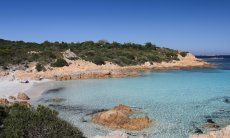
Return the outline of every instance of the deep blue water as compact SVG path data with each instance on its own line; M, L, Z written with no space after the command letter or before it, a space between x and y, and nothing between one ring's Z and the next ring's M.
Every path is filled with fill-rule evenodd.
M210 63L212 63L218 65L217 69L218 68L219 69L226 70L230 70L230 55L225 55L221 56L198 56L198 58L201 58L206 61Z
M90 113L98 109L108 109L119 104L125 104L135 108L141 109L144 113L141 115L147 115L154 120L154 124L149 128L142 131L137 134L139 136L146 133L148 137L163 138L181 138L188 137L197 127L203 131L208 131L203 126L209 118L216 122L218 125L223 126L230 124L230 102L230 58L203 58L203 59L211 63L215 63L219 67L212 69L177 70L162 72L146 72L142 77L130 78L100 79L79 80L62 82L54 82L43 84L50 89L55 88L64 87L61 90L42 95L40 100L36 103L42 104L46 104L60 112L60 116L68 121L81 128L84 133L88 136L101 135L108 133L112 130L90 123ZM47 100L56 97L67 99L61 103L54 103Z

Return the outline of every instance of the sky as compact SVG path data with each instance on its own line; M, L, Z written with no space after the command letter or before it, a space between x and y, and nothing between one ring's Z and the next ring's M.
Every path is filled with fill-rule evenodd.
M123 43L130 42L143 44L147 42L151 42L159 46L188 51L198 55L230 54L230 0L1 0L0 5L0 38L11 40L20 40L34 42L53 41L80 42L88 40L97 41L103 39L107 40L111 42L116 41Z

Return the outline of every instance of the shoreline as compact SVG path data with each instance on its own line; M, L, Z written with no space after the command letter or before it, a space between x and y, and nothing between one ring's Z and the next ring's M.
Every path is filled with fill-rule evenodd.
M10 73L2 78L0 74L0 97L8 99L9 96L16 96L17 93L21 92L25 92L31 98L30 102L33 106L33 101L40 96L45 90L40 89L36 91L33 91L33 87L38 84L54 81L76 80L83 79L91 79L96 78L94 79L104 78L102 79L111 78L134 77L141 76L141 72L150 71L150 72L155 71L159 71L182 70L192 69L207 68L211 68L215 66L209 63L196 59L192 60L185 60L170 62L155 63L151 64L147 62L143 65L130 66L122 67L109 63L105 65L98 66L86 61L80 61L72 62L71 64L73 68L68 73L68 67L56 68L53 70L49 70L46 72L37 72L23 71L19 70L14 72L8 72ZM84 66L81 67L84 69L74 71L75 68L80 66L79 65L87 64L91 65L87 68ZM21 83L20 80L28 80L30 83ZM191 136L195 136L194 138L198 135L192 133ZM93 66L93 69L87 69L91 66ZM209 133L214 133L211 131L206 134L209 135ZM54 76L59 73L61 74L58 76ZM15 80L11 81L13 77ZM38 79L43 78L40 80ZM225 128L220 128L223 129ZM203 137L198 137L201 138Z
M5 71L0 72L0 77L3 76L8 76L14 79L16 78L22 80L38 80L47 79L59 81L70 80L86 79L101 78L115 78L130 77L134 77L141 76L141 72L144 71L161 71L186 69L205 68L212 68L215 66L200 59L198 59L193 55L189 53L188 53L186 57L181 57L183 56L177 55L179 60L168 62L164 62L158 63L154 62L150 63L151 62L145 62L145 63L141 65L125 66L119 66L115 64L109 62L105 62L107 63L103 65L97 65L91 62L82 60L74 60L74 61L66 59L70 65L69 66L59 67L59 68L47 66L47 71L42 71L40 72L36 71L35 67L36 63L31 63L31 64L28 69L24 70L8 71L3 72Z
M142 76L142 73L148 71L152 72L157 71L161 71L180 70L195 69L212 68L215 66L200 59L198 59L189 52L186 57L181 57L183 56L178 55L179 60L177 61L166 62L156 63L144 62L146 63L142 65L126 66L122 67L109 62L104 65L97 65L91 62L80 60L73 61L69 60L68 61L70 65L62 67L50 69L44 72L37 72L35 68L34 62L27 70L5 71L0 71L0 97L4 98L8 98L10 96L16 96L17 93L22 92L26 93L33 99L35 99L41 95L44 90L37 90L36 92L32 90L32 87L37 84L39 84L50 81L63 81L70 80L93 79L99 79L114 78L135 77ZM29 81L29 83L22 83L26 81Z
M31 91L31 88L32 90L34 86L40 84L53 81L54 80L50 80L46 79L40 81L34 80L29 80L28 79L29 83L22 83L19 79L11 80L7 77L3 77L5 78L0 78L0 98L5 98L9 100L9 96L13 96L16 97L18 93L22 92L26 94L31 98L29 102L31 103L38 98L42 94L44 90L36 91Z

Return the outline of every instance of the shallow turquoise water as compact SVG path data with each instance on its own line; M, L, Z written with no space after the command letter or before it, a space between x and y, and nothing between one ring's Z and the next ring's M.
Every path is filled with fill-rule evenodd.
M122 103L134 107L141 108L149 116L154 119L156 123L151 127L140 133L146 133L150 137L186 137L197 127L201 128L207 117L211 116L213 120L220 124L226 124L230 123L230 104L223 101L225 99L230 97L230 70L194 70L192 71L175 71L165 72L145 73L143 77L114 79L102 79L82 80L62 82L53 82L48 84L50 88L64 87L64 89L56 93L44 94L39 102L43 104L53 104L48 102L44 102L44 99L59 97L67 99L67 100L60 104L64 107L59 106L54 108L60 111L62 117L78 126L89 135L104 134L110 131L102 127L99 127L88 122L82 122L82 118L87 118L86 114L92 110L97 109L111 108L112 107ZM215 117L216 113L219 117Z
M47 94L43 94L37 103L46 104L60 112L60 116L82 129L82 130L87 136L102 135L110 132L112 130L90 123L88 114L89 114L97 109L108 109L120 104L125 104L140 109L151 118L154 119L154 125L138 133L138 136L145 134L149 137L164 138L181 138L188 137L197 127L203 131L206 130L202 127L208 118L213 119L218 124L222 126L230 124L230 104L224 100L230 100L230 70L214 69L202 69L200 70L176 71L144 73L145 76L133 78L105 79L101 79L81 80L61 82L51 82L45 84L49 89L63 87L60 91L52 92ZM61 103L52 103L45 100L56 97L67 99Z

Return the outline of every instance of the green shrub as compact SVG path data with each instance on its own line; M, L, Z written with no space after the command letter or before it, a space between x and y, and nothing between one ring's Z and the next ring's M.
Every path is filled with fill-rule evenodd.
M51 66L54 67L59 67L68 66L68 64L64 59L60 58L61 59L57 59L56 62L52 63Z
M44 67L45 66L39 63L36 64L36 69L38 72L42 71L46 71L46 68Z
M115 63L122 66L129 65L134 65L141 64L147 60L153 60L154 62L169 61L176 60L177 58L178 51L172 49L166 48L161 48L149 42L143 45L132 43L125 43L121 44L116 42L110 43L106 41L92 42L94 41L88 41L80 43L50 42L47 41L41 44L28 42L18 41L11 41L0 39L0 66L12 64L20 64L25 61L30 62L34 62L34 61L45 64L50 64L55 67L61 67L69 65L64 61L62 52L69 49L73 52L77 54L77 59L81 59L96 63L96 64L101 65L107 61ZM38 53L30 54L31 51L39 51ZM180 53L184 56L187 53ZM54 61L57 62L52 63Z
M93 63L95 63L97 65L101 65L105 64L105 62L103 58L98 56L97 56L93 59Z
M180 54L182 57L186 57L188 52L180 52Z
M11 107L10 111L3 121L3 127L1 132L0 137L9 137L9 138L13 137L17 138L22 137L38 137L42 138L49 137L73 137L80 138L84 137L82 133L79 130L68 123L58 118L58 112L55 111L43 106L39 105L37 109L33 108L28 108L24 106L18 104Z

